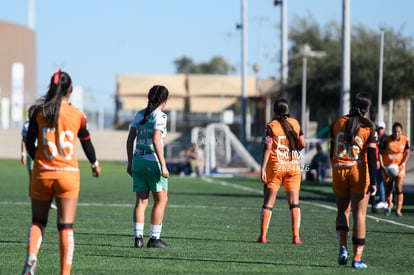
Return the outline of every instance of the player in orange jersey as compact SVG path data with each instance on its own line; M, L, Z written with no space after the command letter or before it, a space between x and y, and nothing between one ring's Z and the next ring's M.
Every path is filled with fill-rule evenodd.
M48 214L53 197L57 206L57 226L59 234L60 266L61 274L70 274L74 249L73 224L77 207L80 185L80 176L76 154L76 146L78 138L87 157L91 163L92 175L98 178L100 174L100 169L90 137L85 115L69 103L69 98L73 90L70 75L59 70L52 77L48 91L30 119L28 132L26 140L26 149L34 161L34 165L31 180L32 223L29 229L27 253L23 274L34 274L39 250L48 220Z
M410 153L410 147L409 142L406 136L402 135L402 124L398 122L394 122L392 129L392 135L387 138L380 150L380 163L384 173L384 180L386 195L386 199L389 207L385 209L385 215L388 216L391 214L392 204L392 191L395 183L396 199L396 217L403 217L401 212L404 198L403 193L403 185L406 172L406 162L408 161ZM397 164L399 167L399 172L397 177L393 177L387 173L386 167L391 164Z
M261 212L261 233L258 242L262 243L266 243L266 237L270 220L278 191L282 183L283 183L287 196L287 200L291 211L291 223L293 239L293 244L302 244L299 234L300 224L300 217L299 194L301 179L301 171L299 161L301 155L301 151L305 146L305 139L298 121L289 117L289 108L287 99L279 99L274 104L275 119L267 124L263 140L264 147L261 168L261 179L264 185L264 203Z
M333 189L336 200L337 207L336 228L339 245L339 249L338 264L345 265L348 259L347 242L349 227L349 216L352 209L353 221L352 239L354 256L352 263L352 268L367 268L367 266L361 259L365 243L366 227L366 214L368 203L370 190L372 194L376 192L375 180L376 166L376 152L377 136L374 123L365 117L370 107L371 102L368 96L363 93L359 93L355 97L349 114L341 117L335 121L331 128L331 158L333 178Z

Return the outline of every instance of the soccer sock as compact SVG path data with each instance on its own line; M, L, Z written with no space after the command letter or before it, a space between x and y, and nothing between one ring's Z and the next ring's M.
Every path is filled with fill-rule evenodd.
M262 237L266 237L272 213L272 208L265 206L263 206L261 210L261 235Z
M301 213L299 204L294 204L290 206L291 212L291 223L292 233L293 237L298 236L299 238L299 234L301 219Z
M70 274L72 263L74 251L74 241L73 228L73 224L58 224L59 238L60 261L61 275Z
M404 198L404 196L402 192L397 194L396 210L397 212L401 212Z
M336 228L338 243L340 248L345 247L346 249L347 245L347 241L349 232L349 227L347 226L337 226Z
M354 237L352 238L353 246L354 260L357 261L361 261L362 254L364 249L365 239L365 238L362 239L358 238L354 238Z
M37 223L33 223L30 227L28 233L28 237L27 241L28 245L27 254L32 254L37 255L41 245L44 233L44 226L41 225Z
M134 223L134 236L137 237L145 235L143 234L144 228L144 223Z
M151 224L150 227L150 238L159 239L160 237L161 232L162 228L162 224L158 225L155 225Z

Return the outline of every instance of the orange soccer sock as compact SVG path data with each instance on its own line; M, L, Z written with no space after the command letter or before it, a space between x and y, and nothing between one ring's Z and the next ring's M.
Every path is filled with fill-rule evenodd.
M353 246L353 248L354 258L352 258L356 261L361 261L362 254L364 249L365 242L365 238L362 239L358 238L352 238Z
M397 212L401 212L403 204L404 196L402 192L397 195L396 210Z
M296 236L299 237L300 226L301 222L301 213L299 205L293 205L289 208L291 208L291 224L292 234L294 238Z
M36 224L32 224L29 230L28 235L28 247L27 251L28 255L31 254L37 255L41 244L42 243L44 228L42 225Z
M59 229L59 240L60 260L61 274L70 274L71 269L74 250L74 240L73 231L72 227L68 228Z
M267 233L272 213L272 208L264 206L263 207L261 211L261 237L266 238Z

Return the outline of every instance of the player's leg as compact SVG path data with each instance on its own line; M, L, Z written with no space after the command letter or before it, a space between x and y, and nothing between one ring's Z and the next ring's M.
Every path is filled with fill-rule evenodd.
M149 190L144 191L136 192L136 200L133 215L134 230L135 242L134 246L137 248L142 248L143 246L144 227L145 221L145 212L148 205L149 197Z
M353 267L360 268L366 268L367 266L363 263L361 259L363 252L365 244L366 226L366 210L368 205L369 199L369 194L359 193L351 193L351 199L353 222L353 232L352 236L353 250Z
M44 235L45 230L48 220L48 215L50 207L51 202L53 197L53 191L49 188L50 184L50 180L40 180L33 178L30 184L31 203L32 213L32 223L28 231L27 242L27 256L25 262L23 273L28 272L34 273L37 261L37 257Z
M401 217L402 215L401 211L402 209L404 197L403 190L403 182L404 184L405 173L400 173L398 177L396 179L395 192L396 190L396 213L397 217ZM402 170L401 172L403 172Z
M287 201L289 206L291 218L292 242L294 244L302 244L299 233L300 229L301 217L301 212L299 202L299 194L301 178L301 174L293 171L288 174L290 175L284 180L284 185L287 197Z
M261 209L260 216L260 235L258 241L262 243L266 243L266 238L270 221L272 214L272 210L274 206L276 200L277 194L280 188L280 184L276 184L276 183L271 182L269 183L264 185L264 200L263 205Z
M150 171L151 172L147 179L153 196L154 202L151 213L150 238L147 244L147 247L160 248L169 248L170 246L162 241L160 237L162 229L162 224L166 206L168 201L168 179L161 176L161 166L157 163L152 163Z

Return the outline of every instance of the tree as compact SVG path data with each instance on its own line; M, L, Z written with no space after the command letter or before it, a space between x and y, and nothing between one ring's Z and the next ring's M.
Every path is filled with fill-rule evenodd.
M236 71L234 67L225 61L222 57L218 56L214 56L209 62L205 63L195 64L191 58L184 56L174 61L174 65L176 66L176 72L179 73L205 74L217 74L224 75L232 73Z
M308 58L307 79L307 102L310 109L311 120L317 120L319 130L329 125L333 120L339 116L339 105L341 53L341 28L336 22L331 22L321 29L313 18L297 19L294 25L290 30L290 38L292 45L289 53L291 57L295 56L306 42L313 50L326 51L326 57L322 59ZM414 95L414 54L412 39L402 37L402 35L388 28L385 32L383 73L383 102L393 99L409 98ZM351 42L351 96L361 91L369 93L372 99L372 108L370 113L375 115L377 110L378 92L379 61L380 41L379 31L374 31L359 25L353 27ZM287 88L292 103L300 107L302 83L302 58L291 58L289 62L289 80Z

